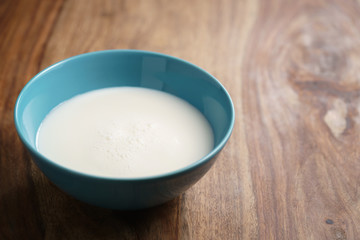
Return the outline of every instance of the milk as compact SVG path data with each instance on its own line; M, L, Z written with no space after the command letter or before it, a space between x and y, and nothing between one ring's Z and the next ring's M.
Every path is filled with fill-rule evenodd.
M49 159L59 164L77 171L101 176L126 178L152 176L165 173L182 168L200 159L210 152L213 147L213 135L210 125L202 114L190 104L179 98L163 92L143 88L127 87L117 87L91 91L74 97L64 102L52 110L46 117L39 128L36 141L39 152Z

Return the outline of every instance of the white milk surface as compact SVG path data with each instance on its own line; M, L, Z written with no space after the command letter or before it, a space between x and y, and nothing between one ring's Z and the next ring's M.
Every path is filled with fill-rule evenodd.
M208 154L213 147L213 135L210 125L202 114L190 104L179 98L163 92L143 88L129 87L117 87L92 91L77 96L64 102L52 110L43 121L37 133L37 147L40 152L49 159L63 166L82 172L101 176L125 178L140 177L156 175L179 169L196 161Z

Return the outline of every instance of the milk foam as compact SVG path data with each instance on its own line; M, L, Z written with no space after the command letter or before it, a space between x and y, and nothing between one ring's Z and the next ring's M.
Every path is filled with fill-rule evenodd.
M202 114L195 108L184 100L163 92L143 88L127 87L118 87L92 91L75 97L59 105L48 114L40 126L37 137L37 147L40 152L51 160L71 169L91 174L112 177L139 177L156 175L182 168L200 159L210 152L213 147L213 135L210 125Z

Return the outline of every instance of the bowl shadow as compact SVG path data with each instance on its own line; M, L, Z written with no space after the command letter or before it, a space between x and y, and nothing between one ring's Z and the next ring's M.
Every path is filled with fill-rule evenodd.
M54 207L59 208L57 216L51 218L51 224L62 225L66 233L65 238L70 238L75 235L80 238L91 239L91 238L100 239L118 238L125 239L157 239L161 238L172 239L176 239L178 230L179 220L179 211L181 200L181 196L159 206L142 210L130 211L111 210L90 205L77 200L61 191L48 180L47 188L51 188L54 195L57 195L57 206L47 206L48 210ZM57 231L56 235L60 234Z
M16 187L7 192L2 192L1 202L7 206L6 212L10 213L3 219L9 230L7 236L28 237L27 233L33 235L48 239L160 239L177 239L179 224L179 212L182 196L176 198L159 206L142 210L130 211L123 211L106 209L90 205L77 200L63 192L50 182L31 160L29 155L26 160L30 162L30 174L29 183L23 183L19 182ZM10 230L15 228L22 229L15 232ZM21 212L19 208L20 205L24 206Z

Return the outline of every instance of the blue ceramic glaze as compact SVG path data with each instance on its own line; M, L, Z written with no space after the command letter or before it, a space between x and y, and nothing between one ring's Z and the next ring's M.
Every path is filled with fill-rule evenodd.
M234 121L234 108L230 97L223 86L211 75L193 64L177 58L158 53L135 50L108 50L79 55L62 61L47 68L31 79L21 92L16 103L14 114L16 129L21 140L37 165L51 181L64 191L78 199L91 204L107 208L127 210L145 208L161 204L179 195L199 180L209 169L215 161L217 155L227 142L232 132ZM201 111L208 120L214 132L215 145L212 151L205 157L186 167L173 172L155 176L138 178L114 178L91 175L75 171L64 167L43 156L37 151L35 143L37 130L40 124L50 110L62 102L76 95L92 90L116 86L133 86L149 88L163 91L177 96L187 101Z

